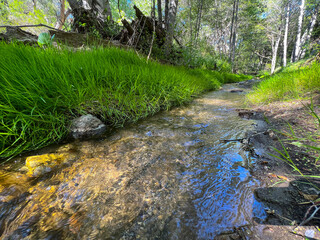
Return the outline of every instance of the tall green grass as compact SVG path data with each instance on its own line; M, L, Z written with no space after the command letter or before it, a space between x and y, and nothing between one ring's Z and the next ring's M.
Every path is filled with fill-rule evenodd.
M121 50L114 48L100 48L84 51L78 51L50 49L42 49L19 45L7 45L0 42L0 158L6 158L20 153L26 150L36 149L60 140L66 136L68 127L72 119L83 114L90 113L97 116L110 126L119 127L128 122L133 122L164 109L179 105L189 100L204 91L217 89L221 83L235 80L221 73L204 70L190 70L183 67L177 67L161 65L155 62L147 62L145 58L140 58L132 51Z
M263 81L255 88L253 92L247 95L248 101L254 104L261 103L269 103L273 101L290 99L303 97L306 93L311 91L320 90L320 64L314 63L313 65L307 68L299 69L295 71L285 71L274 75L267 78Z

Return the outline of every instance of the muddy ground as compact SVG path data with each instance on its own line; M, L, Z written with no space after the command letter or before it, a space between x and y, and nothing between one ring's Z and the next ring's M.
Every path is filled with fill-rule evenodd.
M296 140L290 141L293 131L299 138L304 138L317 133L319 137L319 122L317 123L316 119L310 115L310 111L307 106L310 106L311 100L291 100L293 101L275 102L267 105L257 106L252 106L247 109L238 109L239 115L244 118L259 120L256 131L249 134L248 139L244 140L244 147L250 148L253 156L257 159L255 164L251 170L253 175L258 178L264 183L264 187L256 190L255 195L256 200L264 204L267 217L263 220L256 218L250 226L245 226L236 229L232 232L223 234L215 239L280 239L284 240L307 239L320 239L320 214L315 211L317 207L312 207L314 202L316 205L320 194L320 181L314 178L307 178L301 177L298 171L294 170L287 162L271 156L269 154L275 154L279 156L274 148L284 152L285 147L292 162L304 175L320 176L320 160L317 163L316 154L295 146L289 143ZM320 93L313 93L308 96L309 99L313 98L312 102L315 112L320 116ZM306 141L305 143L319 146L319 142Z

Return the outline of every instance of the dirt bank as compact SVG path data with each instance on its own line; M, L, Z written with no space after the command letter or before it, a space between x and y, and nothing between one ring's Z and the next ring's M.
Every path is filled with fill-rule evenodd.
M250 228L250 239L320 239L320 234L318 226L320 225L320 214L316 212L317 206L312 207L313 203L317 204L320 192L320 182L310 178L308 179L300 177L298 171L296 171L284 161L268 155L273 154L279 155L274 148L275 148L285 153L284 146L290 157L294 165L298 167L302 174L307 175L320 176L320 167L313 153L307 152L303 149L295 146L289 143L290 136L294 132L295 136L302 138L306 138L313 134L319 133L315 119L311 116L307 106L311 104L311 100L294 100L283 102L277 102L261 106L255 106L248 110L239 110L239 115L246 118L262 120L261 126L257 126L257 131L250 134L248 138L248 146L252 148L252 152L257 159L256 164L252 170L253 174L264 182L265 187L255 190L255 196L256 200L263 203L266 208L267 217L264 221L255 220ZM312 94L314 110L318 115L320 111L319 105L320 99L320 94Z

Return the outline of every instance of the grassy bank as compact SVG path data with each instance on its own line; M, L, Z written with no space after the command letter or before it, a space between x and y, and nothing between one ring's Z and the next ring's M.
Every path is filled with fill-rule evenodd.
M164 109L179 105L189 100L202 92L219 88L221 83L243 80L247 76L235 77L234 75L202 70L191 70L186 68L161 65L155 62L148 62L143 58L139 58L134 52L121 50L113 48L99 48L87 51L74 51L50 49L45 50L31 47L0 43L0 77L0 158L6 158L27 150L36 149L60 140L66 136L68 127L72 119L83 114L90 113L97 116L107 124L118 128L127 122L133 122Z
M307 68L300 69L293 71L284 71L269 77L265 79L255 88L253 92L247 95L248 102L255 104L262 103L268 103L279 100L286 100L294 98L298 98L303 97L306 93L317 90L320 90L320 64L314 63L313 65Z
M247 95L247 99L249 103L260 104L259 110L264 112L265 116L278 133L278 145L270 155L286 162L294 169L294 174L298 174L306 177L319 178L319 171L320 149L319 143L320 135L320 111L318 102L320 87L320 63L313 63L313 65L294 69L294 65L287 68L276 74L265 79L255 88L253 92ZM287 124L278 124L284 122Z

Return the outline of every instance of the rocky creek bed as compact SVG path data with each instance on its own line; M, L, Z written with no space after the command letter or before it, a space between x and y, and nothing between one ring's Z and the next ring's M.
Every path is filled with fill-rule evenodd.
M0 178L0 231L1 239L302 239L306 237L320 239L315 221L309 222L309 226L296 227L294 220L299 222L310 205L298 205L306 199L301 192L307 195L318 195L317 189L283 176L283 171L288 171L286 165L271 158L267 153L272 145L276 145L275 134L258 111L243 110L244 95L255 81L251 81L244 83L226 85L222 90L206 94L189 105L164 112L123 129L109 133L99 140L80 141L58 146L53 146L20 158L2 166ZM279 185L273 185L280 180L284 181Z

